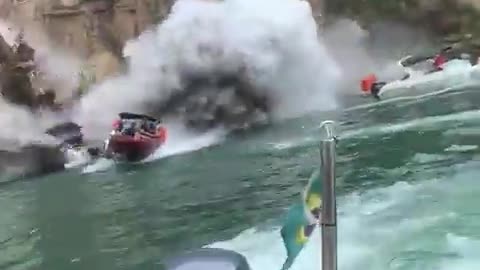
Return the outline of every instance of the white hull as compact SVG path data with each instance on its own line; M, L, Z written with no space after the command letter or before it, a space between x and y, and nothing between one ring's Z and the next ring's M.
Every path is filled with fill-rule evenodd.
M422 74L411 76L411 78L404 80L399 80L388 83L380 89L378 95L381 100L387 99L403 97L417 96L439 91L461 85L473 79L480 81L480 67L471 65L469 61L463 60L453 60L445 64L444 70L428 74Z

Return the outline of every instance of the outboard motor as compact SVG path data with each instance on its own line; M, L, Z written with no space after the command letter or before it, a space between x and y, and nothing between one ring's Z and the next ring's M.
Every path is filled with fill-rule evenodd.
M251 270L246 259L243 255L233 251L221 249L207 248L202 248L202 249L181 255L168 260L164 264L166 270Z

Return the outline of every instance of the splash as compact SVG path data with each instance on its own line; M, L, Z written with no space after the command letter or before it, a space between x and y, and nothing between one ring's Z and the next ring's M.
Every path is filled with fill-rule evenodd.
M79 73L83 64L81 59L72 53L53 44L49 40L43 29L39 26L30 24L20 27L7 21L0 20L0 33L10 46L14 45L17 41L18 34L23 30L24 38L27 43L35 49L35 59L36 71L41 74L32 80L34 88L46 90L51 89L55 90L57 96L57 100L63 100L71 98L74 94L79 84Z
M473 162L467 165L463 164L453 169L458 173L453 177L424 180L419 183L412 184L400 182L384 188L378 188L339 197L338 236L338 269L468 269L479 263L478 254L479 241L475 237L475 222L470 212L475 210L476 190L471 190L477 164ZM282 260L286 255L278 227L266 229L251 228L230 240L212 243L207 247L230 249L243 254L247 259L252 269L280 269ZM307 270L319 269L321 249L320 231L317 230L292 266L292 270L302 269ZM468 221L458 223L457 220Z
M312 110L331 109L335 107L335 89L340 73L335 63L329 56L318 36L310 5L305 1L290 0L272 1L235 0L219 1L181 0L175 3L168 18L161 24L143 33L138 39L128 42L124 52L127 58L128 66L128 73L93 87L88 95L83 98L77 109L77 119L90 135L105 134L109 124L119 111L145 111L146 103L160 104L166 101L174 94L185 90L189 75L198 76L221 73L238 74L252 85L251 89L255 94L268 96L273 104L271 112L274 118L292 117Z
M140 162L143 163L148 163L159 159L190 152L221 143L227 134L226 130L222 129L217 129L202 133L193 132L187 129L182 125L177 122L164 123L168 131L168 138L165 144L151 155ZM107 170L111 168L115 165L114 161L102 158L92 163L90 159L86 158L80 154L74 153L77 156L72 156L69 166L70 167L86 165L82 170L83 173L88 174Z
M32 144L51 145L57 145L57 140L50 136L45 134L41 124L45 122L43 121L38 122L29 111L21 107L12 105L0 99L0 149L5 150L16 150L24 146Z
M35 89L40 89L53 88L61 98L63 96L71 96L73 90L78 83L77 72L80 62L74 56L56 48L51 47L44 39L45 37L39 29L33 29L29 28L24 31L25 39L29 45L33 46L35 50L35 60L36 70L42 73L42 83L38 79L32 78L32 84ZM65 116L49 112L41 112L38 114L34 114L24 106L17 106L2 99L0 101L0 148L11 149L14 141L15 147L24 146L33 143L37 143L56 144L51 137L44 134L44 130L55 124L66 120ZM7 21L0 20L0 34L10 46L14 46L17 42L18 35L21 32L19 27Z
M376 74L380 81L387 81L396 80L404 76L404 71L397 63L399 59L407 55L419 53L424 54L426 50L432 47L432 37L422 30L412 28L398 23L386 22L384 21L375 23L367 27L362 26L354 20L343 18L338 18L333 20L327 25L323 34L325 38L325 44L334 59L338 64L342 71L342 85L338 88L342 93L351 94L351 93L358 94L360 90L358 89L361 78L370 73Z
M0 19L0 33L3 37L7 43L7 44L11 46L15 43L15 39L18 33L18 32L14 26L13 28L13 25L5 21Z
M217 129L209 131L205 133L198 133L187 130L184 126L177 123L167 123L166 126L169 132L169 137L174 138L173 140L167 140L165 144L157 151L149 157L142 162L149 162L157 159L166 157L174 155L182 154L187 152L194 151L213 145L220 143L225 137L227 133L225 129Z

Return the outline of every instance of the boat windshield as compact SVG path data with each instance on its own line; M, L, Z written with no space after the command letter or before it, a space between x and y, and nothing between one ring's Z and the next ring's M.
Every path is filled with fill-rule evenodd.
M120 132L125 135L134 136L135 132L141 131L149 133L154 134L156 130L156 124L155 122L143 119L125 119L121 120L121 125Z

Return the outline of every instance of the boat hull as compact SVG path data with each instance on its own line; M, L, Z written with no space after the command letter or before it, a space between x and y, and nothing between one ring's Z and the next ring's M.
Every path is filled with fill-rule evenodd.
M162 141L156 138L138 137L133 137L125 135L112 135L108 141L107 140L106 151L107 155L116 160L122 161L135 162L140 161L146 158L152 154L162 145Z
M409 79L390 82L383 86L378 93L378 97L382 100L403 97L413 97L432 93L454 87L462 85L472 79L472 73L475 69L469 62L460 60L452 60L450 64L442 71L436 72L424 75L420 75Z

